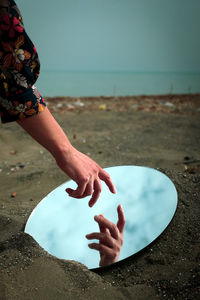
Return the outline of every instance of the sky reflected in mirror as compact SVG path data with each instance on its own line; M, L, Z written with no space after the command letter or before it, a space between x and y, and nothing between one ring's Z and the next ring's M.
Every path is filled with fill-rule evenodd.
M152 168L136 166L118 166L105 169L110 175L117 189L117 194L111 194L106 185L102 181L102 192L96 204L90 209L88 205L89 197L81 199L70 198L65 191L66 187L76 188L76 183L72 181L67 182L58 187L45 197L36 207L31 214L28 220L25 228L25 232L30 234L39 244L43 248L49 253L59 258L79 261L84 264L90 269L99 267L99 253L87 247L89 242L85 237L86 234L99 231L98 225L94 220L95 215L103 214L104 217L115 223L117 222L117 205L122 204L125 213L126 223L124 233L124 243L120 255L119 260L124 259L136 253L148 245L162 233L171 220L175 212L177 204L177 193L174 185L170 179L164 174Z

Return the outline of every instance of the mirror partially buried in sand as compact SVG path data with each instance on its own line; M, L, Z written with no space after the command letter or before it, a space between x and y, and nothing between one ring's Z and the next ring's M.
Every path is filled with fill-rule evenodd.
M94 220L95 215L103 214L104 217L116 224L118 218L117 213L117 205L122 204L124 210L126 222L124 233L124 241L119 260L124 259L136 253L147 246L160 235L170 222L175 212L177 205L177 193L174 185L170 179L164 174L152 168L136 166L116 166L105 169L110 175L117 189L117 194L111 194L106 185L102 181L102 192L96 204L91 208L87 207L89 198L79 199L70 198L65 191L66 187L76 188L76 183L71 180L56 188L41 201L32 212L28 220L25 228L25 232L31 235L39 244L43 248L49 253L59 258L69 260L75 260L84 264L90 269L99 267L99 252L88 248L88 241L85 236L86 234L99 231L98 225Z

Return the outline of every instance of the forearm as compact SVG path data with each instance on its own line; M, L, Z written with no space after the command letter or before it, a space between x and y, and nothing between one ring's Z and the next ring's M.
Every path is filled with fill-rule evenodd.
M29 133L35 140L49 151L55 158L55 159L62 154L65 153L65 154L71 150L72 146L69 141L67 137L62 129L46 107L43 112L29 118L21 119L23 120L18 120L17 123Z
M108 173L102 169L99 165L90 158L74 148L70 143L64 132L46 107L44 111L29 118L25 118L17 121L33 138L50 152L54 157L58 166L62 169L61 170L77 183L77 188L74 190L70 188L66 189L66 192L72 197L81 198L92 195L89 204L90 207L94 205L98 199L102 189L100 180L103 180L107 185L112 193L116 193L114 185Z

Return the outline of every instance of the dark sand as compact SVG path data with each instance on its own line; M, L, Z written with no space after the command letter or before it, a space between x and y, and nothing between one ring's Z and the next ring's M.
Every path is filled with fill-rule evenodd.
M147 166L156 168L167 174L174 182L178 191L179 201L175 216L170 224L164 232L155 242L138 254L125 261L108 268L99 270L97 274L90 271L84 266L76 262L59 260L46 253L32 238L23 232L23 228L30 213L39 201L54 188L67 180L66 175L59 170L50 154L34 141L15 123L2 125L0 131L0 267L0 300L23 300L27 299L44 300L78 300L89 299L93 300L122 299L174 299L178 300L191 299L197 300L200 293L199 285L200 281L199 222L200 150L200 95L137 97L118 97L80 98L60 98L48 99L48 105L56 119L60 123L73 145L83 152L89 155L103 167L129 164ZM11 197L11 193L16 193L16 197Z

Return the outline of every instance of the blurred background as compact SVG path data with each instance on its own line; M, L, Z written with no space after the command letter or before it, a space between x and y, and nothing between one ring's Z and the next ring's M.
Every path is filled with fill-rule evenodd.
M62 0L56 1L50 0L46 1L34 0L19 0L17 3L22 13L26 30L36 47L39 54L41 65L41 73L36 85L44 96L107 96L158 94L195 93L200 93L200 40L199 36L200 22L199 14L200 8L200 0L194 0L106 0Z

